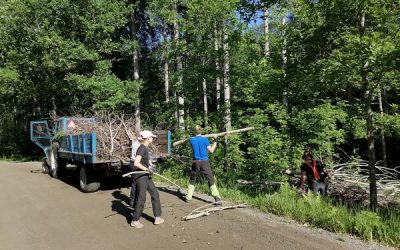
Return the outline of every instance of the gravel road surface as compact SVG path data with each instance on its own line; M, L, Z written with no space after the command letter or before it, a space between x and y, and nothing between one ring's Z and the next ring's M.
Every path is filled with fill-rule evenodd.
M0 167L0 200L1 204L0 225L0 249L101 249L250 249L390 249L376 244L369 244L345 235L338 235L321 230L311 228L270 215L247 209L226 210L190 221L184 221L180 219L194 209L207 203L203 200L199 199L187 204L175 193L158 185L163 209L164 224L156 226L152 224L152 212L149 196L144 211L144 217L141 221L146 226L142 229L135 229L129 226L132 211L128 204L129 190L125 181L116 179L97 192L88 194L80 192L74 175L61 181L40 173L40 162L8 163L1 162Z

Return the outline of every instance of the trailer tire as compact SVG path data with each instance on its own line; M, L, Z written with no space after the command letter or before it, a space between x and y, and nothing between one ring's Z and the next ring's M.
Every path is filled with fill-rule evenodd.
M81 190L86 193L95 192L100 188L100 178L99 174L85 166L81 166L80 168L79 175L79 182Z
M54 178L58 178L58 179L62 178L65 174L66 168L66 162L58 157L58 143L54 143L50 152L50 160L49 158L50 164L50 171L49 169L50 175Z
M48 165L48 161L46 157L45 156L42 160L42 173L45 174L49 174L50 168L49 163Z

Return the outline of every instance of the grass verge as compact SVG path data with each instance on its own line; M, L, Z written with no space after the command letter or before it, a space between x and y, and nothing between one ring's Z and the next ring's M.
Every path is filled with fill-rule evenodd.
M339 233L345 233L357 236L368 241L383 243L399 248L400 246L400 211L395 209L383 209L376 213L357 208L350 208L344 205L334 205L332 201L326 197L316 196L310 193L305 198L301 198L296 191L291 188L287 185L283 185L278 192L268 192L240 187L219 187L220 193L223 199L235 202L248 204L251 207L280 216L292 219L302 223L307 223L312 226ZM162 175L174 180L177 184L186 189L188 182L188 178L183 175L181 171L171 168L162 172ZM209 193L209 187L203 182L196 185L196 192ZM164 182L160 177L157 181Z
M0 162L25 162L36 161L40 161L41 159L41 157L35 156L36 157L30 156L22 156L17 155L13 156L0 156Z

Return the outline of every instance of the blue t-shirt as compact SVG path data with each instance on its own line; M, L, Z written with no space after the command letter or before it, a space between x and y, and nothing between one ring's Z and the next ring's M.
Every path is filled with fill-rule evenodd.
M202 136L195 136L190 139L190 143L192 147L193 153L193 159L196 160L208 160L207 148L210 144L209 140L206 138Z

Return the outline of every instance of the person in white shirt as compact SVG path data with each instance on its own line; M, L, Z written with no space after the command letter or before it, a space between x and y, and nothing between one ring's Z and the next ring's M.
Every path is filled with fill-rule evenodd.
M132 149L131 154L130 165L131 171L134 171L134 162L136 155L137 150L140 146L141 144L140 142L141 138L139 135L136 141L135 139L132 143ZM132 175L132 182L130 196L130 200L129 204L133 209L134 207L136 192L136 185L134 175Z
M161 217L162 211L160 199L158 191L152 179L152 175L155 171L154 167L150 164L149 146L153 141L153 139L157 137L151 131L145 130L140 133L142 139L141 144L137 151L134 163L135 171L139 172L134 175L136 187L136 195L134 212L132 221L130 225L138 229L145 227L139 220L142 216L143 211L146 200L146 195L148 191L150 193L154 219L154 225L158 225L164 223L164 219Z

